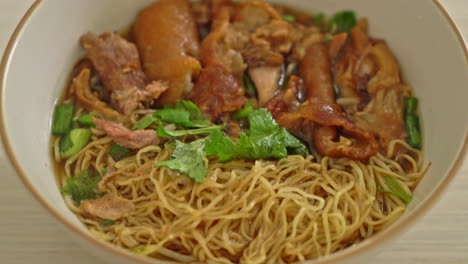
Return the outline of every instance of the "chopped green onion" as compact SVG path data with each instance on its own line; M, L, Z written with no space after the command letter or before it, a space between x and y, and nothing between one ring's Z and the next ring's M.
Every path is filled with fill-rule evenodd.
M80 127L79 126L79 125L77 121L76 120L72 120L71 124L70 125L70 130L72 130Z
M129 250L135 253L139 253L142 252L147 248L145 247L133 247L135 248L132 248Z
M378 189L379 192L381 192L393 195L400 198L401 199L407 204L411 202L412 198L411 194L407 194L398 181L393 177L389 176L384 176L384 180L386 184L390 190L389 191L381 189Z
M91 131L88 129L80 128L79 128L71 130L64 138L63 137L60 143L60 149L61 157L64 158L68 158L78 153L88 142L91 136Z
M322 28L322 27L324 24L326 18L324 13L320 12L322 13L320 13L314 17L314 22L316 26Z
M233 118L237 120L240 120L248 117L248 115L254 111L256 111L255 110L251 101L249 100L244 106L241 110L235 113L234 114Z
M103 173L101 174L107 174L108 173L108 169L107 168L103 168L101 172Z
M333 84L333 89L335 97L335 99L340 97L340 89L337 84Z
M224 129L224 126L213 126L204 128L194 129L185 130L171 131L167 131L161 123L160 122L157 132L158 136L169 137L178 137L188 135L209 134L213 131L216 130L220 130Z
M412 114L416 115L418 107L418 99L415 97L405 97L404 102L405 114L408 115L408 114Z
M145 129L154 123L160 120L158 118L151 116L146 116L139 120L132 128L134 130L141 130Z
M106 219L104 219L101 223L102 226L107 227L115 224L116 223L112 220Z
M330 21L329 26L329 32L333 34L343 32L351 33L350 32L352 29L357 23L357 19L355 13L352 11L340 11L342 12L337 12L332 18Z
M110 149L109 151L109 155L115 160L113 161L119 161L131 155L131 151L127 148L117 144L114 144Z
M284 14L282 15L281 16L282 20L283 20L289 23L294 23L296 19L295 16L288 14Z
M419 149L421 149L421 139L420 124L419 117L413 114L407 114L405 118L405 124L406 130L408 134L407 140L408 144L414 148Z
M256 93L256 89L255 85L253 81L248 73L247 69L244 74L244 75L243 79L246 90L246 92L250 95L255 95Z
M98 118L100 117L96 115L86 114L81 116L76 120L83 125L90 127L96 127L96 126L92 120L93 117Z
M52 134L57 136L66 134L70 129L73 117L74 106L71 104L62 104L56 106L55 109L53 117L52 128Z

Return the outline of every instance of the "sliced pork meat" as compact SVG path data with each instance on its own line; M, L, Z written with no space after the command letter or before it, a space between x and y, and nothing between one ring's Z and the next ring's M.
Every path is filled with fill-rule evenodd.
M114 194L106 194L106 195L97 199L83 201L80 206L80 209L84 211L87 214L94 217L98 217L102 219L117 220L124 217L128 216L129 212L135 209L134 205L131 201L122 198Z
M106 32L98 36L89 32L81 37L81 45L87 50L87 56L92 62L99 75L105 89L110 96L112 105L121 113L125 115L129 114L139 107L142 102L149 102L158 98L161 93L161 87L158 89L154 89L154 85L148 86L148 81L141 67L138 51L134 44L111 32Z
M193 87L192 80L197 77L201 69L201 65L197 59L199 54L200 45L196 24L190 9L190 5L188 0L161 0L144 9L137 17L134 27L134 37L142 59L144 71L150 80L162 80L170 82L170 88L163 94L158 102L160 105L171 104L178 100L183 98L188 95Z
M403 98L410 95L410 88L402 83L399 66L388 46L381 40L370 39L367 34L367 20L360 20L356 26L351 30L350 39L343 48L343 54L333 68L334 77L344 101L343 107L349 117L358 127L371 133L377 138L381 149L386 152L388 144L394 139L404 139L407 135L404 128L403 111L404 105Z
M306 141L314 145L320 154L335 157L348 157L354 159L364 159L376 154L378 150L378 146L375 140L371 134L358 128L348 119L339 106L335 102L331 79L329 55L328 50L324 44L315 44L310 46L300 66L300 72L304 80L306 95L308 99L305 103L301 105L297 111L276 114L278 123Z
M290 79L286 88L277 94L264 105L267 110L272 113L273 116L276 120L283 112L292 112L296 111L299 107L301 103L301 98L304 92L303 89L303 84L302 80L298 77L293 75Z
M212 31L202 42L200 58L204 68L199 77L191 94L191 99L200 109L205 115L213 121L216 121L227 114L240 110L247 101L245 95L245 90L242 84L242 77L246 67L240 51L243 47L243 41L246 41L245 33L235 28L230 24L231 16L231 6L225 6L219 7L213 4L213 9L217 11L213 13Z
M140 149L150 145L158 145L161 141L155 130L137 130L133 131L119 124L112 122L107 121L93 117L92 121L96 124L97 127L103 130L118 144L122 146L126 147L130 149Z
M294 133L305 129L306 136L313 135L313 142L318 151L323 155L335 157L347 157L360 160L367 158L376 154L378 150L377 143L371 134L360 129L352 122L350 121L342 111L339 105L325 102L317 98L312 97L305 102L297 111L290 113L283 113L277 120L280 125L289 129ZM309 125L313 124L314 130L312 134L306 127L297 124L305 124ZM331 130L322 130L324 127ZM337 128L341 128L338 134Z
M334 103L335 99L332 84L332 78L330 72L331 66L328 54L328 48L323 44L313 44L308 50L300 66L300 72L305 84L307 98L318 98L327 103Z
M244 90L237 80L221 66L215 65L204 68L193 90L191 100L199 107L201 111L213 121L215 121L222 117L224 113L230 113L239 110L247 102L247 98L244 95Z
M239 8L237 8L234 17L234 21L237 22L242 23L249 33L253 33L260 27L267 24L272 20L281 19L280 15L270 4L260 1L247 1L239 3Z

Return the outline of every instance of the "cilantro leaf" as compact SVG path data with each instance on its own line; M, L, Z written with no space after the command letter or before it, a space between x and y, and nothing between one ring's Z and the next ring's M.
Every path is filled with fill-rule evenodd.
M151 116L146 116L139 120L132 128L132 130L141 130L145 129L154 123L160 120L158 118Z
M212 126L204 128L192 129L188 130L168 131L164 128L164 126L160 123L158 128L157 133L159 136L168 137L178 137L188 135L209 134L213 131L216 130L221 130L225 127L223 126Z
M207 156L217 155L222 163L237 158L242 158L252 160L258 159L275 158L279 159L288 156L288 149L300 148L303 152L306 148L302 142L289 133L286 129L280 127L273 118L271 114L265 109L261 109L253 112L247 117L250 124L250 135L242 133L236 145L229 137L223 137L220 131L214 131L206 141L205 146Z
M355 13L352 11L345 10L345 11L338 12L334 15L330 21L329 25L329 29L330 33L334 34L336 33L345 32L349 33L352 29L357 23L357 19Z
M191 178L196 182L199 183L203 182L208 172L204 165L203 159L206 155L204 149L205 139L201 139L188 143L184 143L176 140L176 145L171 156L171 160L160 162L155 163L153 167L166 167L172 170L176 170L180 172L185 174ZM214 130L219 132L219 130Z
M206 140L205 145L206 155L211 156L215 155L219 157L221 162L226 162L230 160L234 159L238 156L237 149L238 148L231 138L223 136L222 132L217 130L212 132L209 138ZM246 134L241 134L242 139Z
M94 199L98 198L103 195L103 192L99 191L98 184L101 179L101 175L92 168L87 169L82 171L75 176L66 178L67 184L63 187L62 191L67 194L71 195L72 200L78 205L84 200Z
M393 177L389 176L384 176L384 180L390 191L385 190L381 189L378 189L379 192L390 194L400 198L401 199L407 204L412 200L412 195L406 193L406 192L397 180Z
M156 117L165 122L169 123L173 123L184 127L193 128L200 128L212 126L214 125L203 115L195 104L189 101L177 101L175 106L166 105L164 109L155 111Z

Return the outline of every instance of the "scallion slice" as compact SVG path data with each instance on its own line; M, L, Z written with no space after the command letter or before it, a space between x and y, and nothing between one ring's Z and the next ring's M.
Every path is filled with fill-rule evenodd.
M70 131L66 136L62 138L60 145L60 149L61 157L64 158L68 158L76 154L87 144L89 140L91 135L91 131L88 129L81 128L77 128Z
M96 115L86 114L81 116L76 120L83 125L90 127L96 127L96 126L92 120L93 117L98 118L100 118Z
M73 117L74 107L72 104L60 104L55 107L54 116L53 114L52 130L52 134L56 136L63 135L65 135L70 129Z

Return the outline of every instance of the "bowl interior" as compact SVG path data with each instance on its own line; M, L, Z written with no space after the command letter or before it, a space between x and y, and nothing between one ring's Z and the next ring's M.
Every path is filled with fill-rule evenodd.
M85 54L79 44L79 37L86 32L120 31L131 24L139 10L148 4L148 0L88 0L78 1L49 0L40 3L23 26L11 50L5 57L1 97L2 132L8 152L23 180L31 186L37 197L77 228L86 229L64 204L54 174L54 168L49 151L50 126L54 105L63 91L69 73L77 59ZM414 213L440 186L447 176L462 148L467 132L468 108L465 101L468 96L467 62L463 46L444 14L432 1L421 0L409 1L404 0L384 1L353 0L347 1L334 0L330 1L276 0L275 3L284 3L308 12L323 11L328 14L345 9L356 10L358 15L369 19L370 31L373 37L385 39L401 64L403 74L420 100L424 146L427 161L432 162L432 166L415 191L413 200L408 211L397 223L384 233L392 232L406 218L412 218Z

